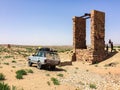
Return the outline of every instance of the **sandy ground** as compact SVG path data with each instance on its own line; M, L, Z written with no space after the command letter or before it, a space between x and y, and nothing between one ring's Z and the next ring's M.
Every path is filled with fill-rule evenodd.
M35 67L37 66L29 67L27 64L27 57L24 57L16 52L10 53L12 52L0 52L0 73L2 73L5 75L5 79L4 82L11 86L13 86L12 85L17 87L17 90L94 90L92 89L101 90L120 90L120 52L117 53L111 57L104 61L100 63L91 65L91 64L83 62L72 62L72 64L62 66L58 66L57 65L56 70L53 71L45 69L40 70ZM19 80L20 79L16 79L16 73L14 72L21 69L32 69L34 73L28 73L27 75L23 76L23 79ZM70 52L66 52L64 53L60 53L61 62L66 62L64 61L70 62L72 53ZM60 81L60 85L54 85L52 81L51 80L52 77L56 78ZM97 87L95 88L91 88L90 85L92 83ZM14 48L11 50L23 50L25 49ZM64 76L62 77L58 76L58 74L62 74ZM9 56L8 55L13 57L6 58L5 56ZM108 64L113 63L115 64L110 65ZM16 63L11 62L14 60ZM6 63L9 63L9 65L4 64ZM48 83L49 81L49 85Z

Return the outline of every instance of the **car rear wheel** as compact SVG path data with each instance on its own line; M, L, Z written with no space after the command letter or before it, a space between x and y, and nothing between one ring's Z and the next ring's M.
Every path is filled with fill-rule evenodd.
M51 70L55 70L56 66L54 65L52 66L50 66L50 68Z

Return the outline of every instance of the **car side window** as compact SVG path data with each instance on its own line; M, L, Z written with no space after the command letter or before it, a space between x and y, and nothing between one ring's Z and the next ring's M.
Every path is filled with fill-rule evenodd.
M44 57L44 53L40 51L39 51L37 55L37 56Z

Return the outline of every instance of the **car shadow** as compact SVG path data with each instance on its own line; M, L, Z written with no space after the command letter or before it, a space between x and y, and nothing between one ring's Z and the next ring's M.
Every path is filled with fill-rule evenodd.
M53 69L45 69L45 70L58 72L63 71L67 72L66 71L65 69L56 67L56 68L52 70Z
M61 71L65 71L66 73L66 70L62 68L60 67L62 66L59 66L54 69L50 69L49 67L44 67L38 70L42 70L51 71L57 71L55 72L59 71L57 72ZM37 66L35 65L31 66L37 68Z
M63 61L65 62L61 62L59 66L65 66L72 65L72 61Z

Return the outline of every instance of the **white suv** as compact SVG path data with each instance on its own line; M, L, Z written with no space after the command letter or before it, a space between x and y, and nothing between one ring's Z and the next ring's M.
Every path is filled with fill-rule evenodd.
M49 48L39 48L41 49L37 49L35 53L36 54L32 54L34 55L28 57L28 65L31 66L33 65L31 64L37 64L37 68L41 69L43 66L49 67L51 69L55 69L56 65L59 65L60 63L60 59L57 53L57 51L52 50Z

